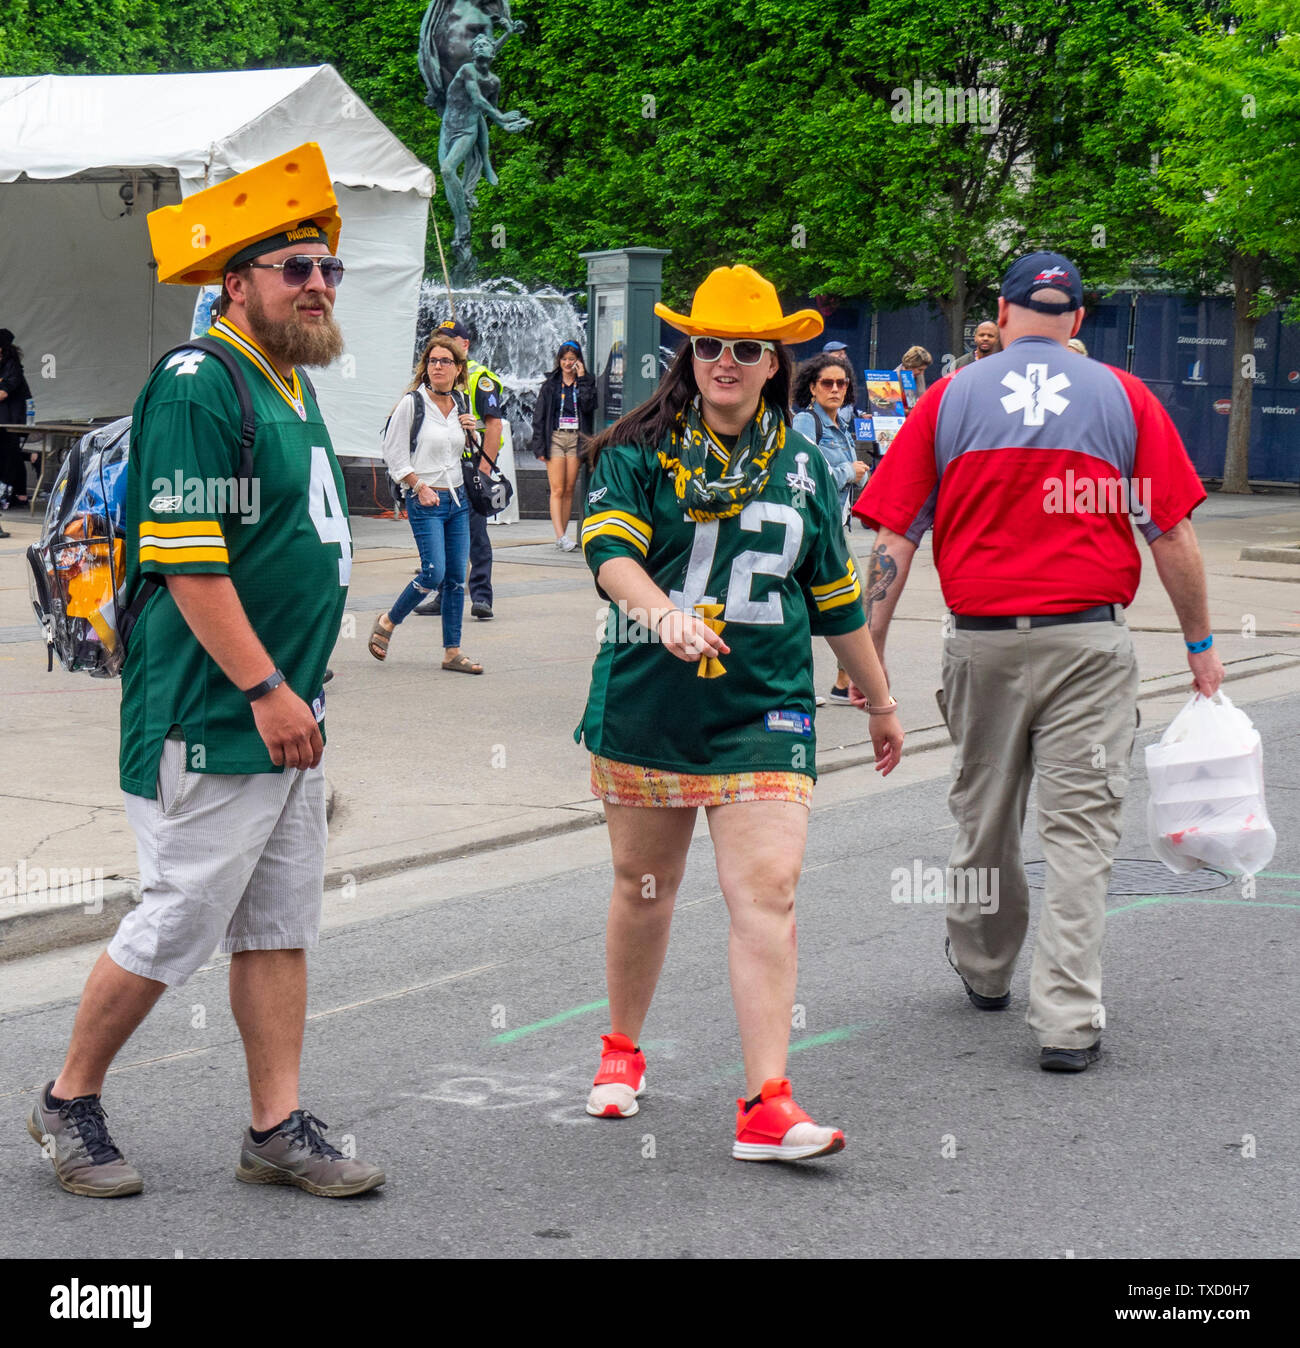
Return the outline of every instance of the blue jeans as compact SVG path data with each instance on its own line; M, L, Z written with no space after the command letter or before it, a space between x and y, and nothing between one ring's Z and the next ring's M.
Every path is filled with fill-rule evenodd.
M437 589L442 593L441 617L444 648L460 646L464 602L464 579L468 560L470 507L463 491L457 491L461 503L455 504L450 489L438 488L439 504L426 508L413 496L407 499L407 511L422 566L421 574L410 582L389 611L389 620L396 626L421 602Z

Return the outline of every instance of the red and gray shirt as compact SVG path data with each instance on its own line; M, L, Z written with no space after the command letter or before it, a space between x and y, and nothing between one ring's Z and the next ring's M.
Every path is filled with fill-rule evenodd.
M1205 492L1168 414L1140 380L1043 337L1029 336L935 383L919 401L852 510L870 528L887 528L918 544L927 529L934 528L934 557L945 601L957 614L994 616L1072 612L1106 603L1131 604L1140 578L1141 561L1131 527L1136 523L1149 543L1176 525L1205 499Z

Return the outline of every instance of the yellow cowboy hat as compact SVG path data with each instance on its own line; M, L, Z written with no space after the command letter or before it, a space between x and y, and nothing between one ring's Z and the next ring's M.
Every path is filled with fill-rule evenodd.
M714 336L726 338L752 338L776 341L802 342L821 334L824 327L823 317L815 310L807 309L785 316L774 286L751 267L743 265L716 268L694 293L690 316L677 314L662 303L655 303L654 312L673 327L691 336Z
M324 242L331 252L336 251L341 230L337 201L319 143L310 142L189 197L179 205L160 207L146 217L160 282L185 285L222 284L228 262L257 241L268 240L267 251L299 242Z

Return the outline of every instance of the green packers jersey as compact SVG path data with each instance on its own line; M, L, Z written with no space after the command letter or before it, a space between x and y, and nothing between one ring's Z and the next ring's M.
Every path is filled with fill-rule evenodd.
M715 662L677 660L647 629L628 622L611 603L582 722L575 733L595 755L678 772L718 774L757 771L798 771L815 778L814 694L811 636L845 634L865 624L859 580L840 526L837 488L822 456L812 444L787 428L763 491L731 518L695 523L686 517L655 449L615 445L602 452L592 478L582 533L583 553L594 575L609 558L628 556L639 562L678 607L703 616L731 648ZM721 476L726 467L724 448L714 447L708 476Z
M127 485L127 594L133 594L142 580L185 574L228 574L253 629L295 692L312 706L324 734L323 675L340 626L353 561L342 475L319 410L296 376L286 384L257 345L239 329L221 320L207 334L228 341L244 365L256 422L251 478L240 479L240 409L231 376L217 359L200 352L177 352L156 369L134 407ZM149 599L133 632L123 675L119 781L126 792L153 798L162 743L173 725L184 733L189 770L222 774L278 773L256 728L251 705L200 645L164 587Z

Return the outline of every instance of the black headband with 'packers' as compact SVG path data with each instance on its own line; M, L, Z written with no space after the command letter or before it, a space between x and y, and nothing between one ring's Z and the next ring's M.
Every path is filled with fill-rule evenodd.
M328 247L328 238L325 232L310 219L289 230L284 230L248 245L230 258L223 269L228 272L267 253L298 244L323 243Z

